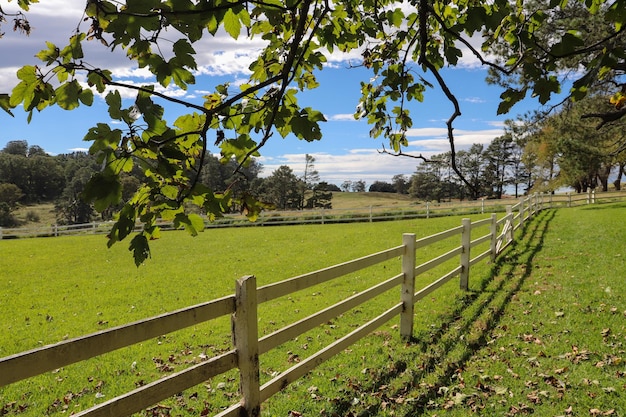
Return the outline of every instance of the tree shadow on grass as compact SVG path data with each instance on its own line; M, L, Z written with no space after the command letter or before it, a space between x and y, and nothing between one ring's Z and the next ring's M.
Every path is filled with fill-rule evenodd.
M478 351L487 345L492 331L497 327L508 304L531 274L534 258L541 251L546 233L556 211L550 210L542 212L531 221L526 223L517 234L519 240L514 241L499 257L493 266L491 273L480 282L478 290L465 292L450 309L436 319L440 324L437 329L422 332L416 335L403 351L397 351L403 358L396 358L395 362L385 370L380 370L359 387L359 391L377 399L365 408L357 409L350 403L353 398L335 401L331 415L368 417L383 413L390 407L396 407L395 414L409 417L421 415L446 387L455 383L455 376Z

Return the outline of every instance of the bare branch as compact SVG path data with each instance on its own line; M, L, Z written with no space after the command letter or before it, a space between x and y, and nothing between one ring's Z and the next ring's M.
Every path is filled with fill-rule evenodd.
M401 157L399 156L417 159L419 159L425 162L426 163L430 163L434 161L425 157L421 154L417 155L405 153L401 150L398 152L392 152L387 150L383 143L383 149L378 151L379 152L377 153L390 155L396 157Z

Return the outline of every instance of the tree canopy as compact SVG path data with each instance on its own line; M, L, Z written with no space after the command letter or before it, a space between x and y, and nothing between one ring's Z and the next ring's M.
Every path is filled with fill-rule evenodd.
M293 136L306 141L320 140L325 117L320 111L297 103L301 92L318 87L315 71L322 70L330 54L337 52L360 54L360 65L371 70L372 78L361 83L362 97L354 117L366 119L372 125L371 136L386 138L390 153L401 156L408 143L406 133L412 126L413 103L423 101L426 88L440 88L454 107L447 124L451 167L470 189L456 162L454 123L462 108L440 72L446 66L456 66L463 54L471 54L492 71L491 81L503 85L499 112L504 113L530 93L542 104L571 87L569 96L578 101L601 84L613 106L609 111L591 113L603 125L626 115L626 85L622 78L626 69L625 35L626 0L587 0L583 3L564 0L494 1L454 0L365 1L285 0L133 0L123 1L87 0L84 17L65 46L48 43L37 56L43 65L22 67L17 74L19 82L10 93L0 94L0 106L9 113L21 105L31 116L53 105L68 110L92 105L95 95L103 96L114 124L98 123L84 137L104 168L90 179L84 195L100 212L122 201L122 175L140 168L146 178L133 197L122 207L109 238L109 246L131 235L137 220L144 224L143 230L134 236L130 245L138 265L150 255L148 241L158 235L157 218L171 219L194 235L204 226L200 216L186 212L187 202L202 208L210 217L219 216L236 200L252 220L263 206L247 194L235 196L228 190L213 190L200 182L209 143L219 145L221 162L235 161L239 169L246 167L273 135ZM162 87L174 85L184 89L195 83L196 58L194 44L211 41L217 33L226 33L236 40L261 39L265 47L249 68L250 78L240 85L221 84L195 101L168 95ZM154 77L143 85L128 84L110 68L93 66L83 47L87 41L98 42L107 50L122 49L139 68L148 70ZM33 0L17 1L23 12L10 16L0 9L2 19L13 19L15 29L28 34L32 29L26 15ZM164 117L164 102L179 105L185 112L170 124ZM121 90L134 91L133 102L122 101ZM424 79L427 72L436 80L434 86Z

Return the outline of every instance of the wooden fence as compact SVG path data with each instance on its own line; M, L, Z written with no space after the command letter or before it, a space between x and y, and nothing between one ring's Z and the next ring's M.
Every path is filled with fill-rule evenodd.
M399 317L400 336L407 339L412 336L415 303L457 276L461 290L468 290L471 267L485 258L494 260L501 251L513 241L515 231L539 211L555 201L537 196L520 199L516 205L507 207L506 214L499 219L495 213L488 218L472 222L465 218L460 226L417 240L414 234L404 234L401 245L330 267L257 288L255 276L246 276L237 281L235 294L183 309L6 357L0 359L0 387L194 325L230 315L232 319L233 349L73 415L78 416L128 416L229 370L239 368L241 401L220 412L217 416L258 416L263 402L328 359L336 355L395 317ZM402 258L401 269L398 274L333 305L286 326L266 336L258 337L257 307L261 304L398 257ZM374 318L261 385L259 374L259 356L296 337L327 322L377 296L399 286L402 292L398 302ZM453 237L460 237L460 246L416 266L416 251L424 251L429 245ZM423 288L415 289L416 277L446 262L458 259L453 268ZM479 228L489 231L485 235L476 237L471 234ZM471 249L479 246L488 249L474 256Z
M448 216L453 215L494 213L505 212L507 205L515 204L515 199L508 198L499 200L482 199L474 201L439 203L427 202L403 207L373 206L357 209L327 209L294 211L262 212L257 221L251 222L242 215L229 215L204 224L208 228L308 224L324 224L354 222L367 222ZM110 232L112 222L92 222L87 224L41 226L29 228L0 228L0 239L35 237L52 237L81 234L106 234ZM612 192L596 194L595 190L590 190L586 193L576 194L533 194L553 207L564 206L570 207L582 204L592 204L597 201L611 201L626 198L626 192ZM170 230L174 227L171 222L162 222L158 225L164 230ZM141 230L142 224L137 224L137 231ZM519 201L525 201L529 197L522 197Z

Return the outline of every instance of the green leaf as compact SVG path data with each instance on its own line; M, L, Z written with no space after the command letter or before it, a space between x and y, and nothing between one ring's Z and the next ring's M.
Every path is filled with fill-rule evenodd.
M248 135L241 134L237 139L232 139L224 140L220 146L221 150L221 161L225 163L235 157L238 162L241 162L258 144ZM250 156L257 156L260 154L256 151Z
M63 59L63 63L66 64L71 62L75 60L79 60L84 58L81 41L86 37L85 33L80 33L75 35L70 38L70 43L64 48L60 51L59 56Z
M501 100L502 100L498 107L497 114L499 115L508 113L512 106L523 99L526 94L526 88L521 91L509 88L500 95Z
M90 106L94 103L93 102L94 96L92 91L89 89L82 89L82 90L79 95L79 101L85 105Z
M166 185L161 187L161 194L166 197L172 200L175 200L178 196L178 188L172 185Z
M29 111L33 109L36 105L31 105L34 98L34 91L39 82L35 66L24 66L18 70L17 75L18 79L23 80L16 85L12 91L9 103L10 107L15 107L23 102L26 110Z
M550 53L557 57L561 57L566 56L573 53L580 47L584 46L584 42L581 38L574 34L568 32L563 35L560 42L551 47Z
M46 45L48 46L48 49L41 50L40 52L35 55L39 59L49 65L53 64L55 60L59 57L60 52L58 47L54 44L52 42L46 41Z
M10 115L14 116L12 112L9 110L13 107L10 106L10 96L7 94L0 94L0 108L1 108Z
M108 111L111 118L116 120L120 120L124 117L121 111L121 107L122 101L121 96L118 90L110 91L105 98L105 100L109 107Z
M129 249L133 254L135 264L138 268L146 260L151 257L151 255L148 240L144 234L138 234L132 239L130 244Z
M79 107L79 95L82 90L77 80L72 81L64 84L57 88L55 92L57 100L58 105L65 110L71 110L75 108Z
M230 34L232 38L237 39L240 33L242 25L237 15L233 11L230 7L225 13L223 21L225 31Z
M91 87L95 86L99 93L103 93L106 88L106 84L105 79L107 80L111 78L111 71L102 71L98 72L94 71L89 71L87 78L88 85Z
M199 232L204 231L204 220L199 215L195 214L191 214L187 215L183 213L176 214L174 221L174 226L177 228L183 225L186 230L189 234L193 236L197 236Z
M122 131L118 129L112 130L110 128L107 124L102 123L98 123L96 127L91 127L83 139L85 141L92 141L93 143L89 149L90 154L95 155L99 151L107 149L115 149L121 140L122 135Z
M110 206L119 203L122 197L122 185L117 177L112 175L107 175L100 173L95 173L86 184L83 192L83 196L86 201L92 201L96 210L100 213Z
M539 79L537 80L533 89L533 96L538 96L540 104L546 104L549 100L553 92L554 93L560 93L560 84L555 76L552 76L546 79Z
M303 109L291 119L290 123L292 132L299 138L308 141L320 140L322 137L321 129L318 123L320 121L327 121L321 112L308 108Z
M186 90L188 84L192 84L195 82L195 78L191 72L183 68L177 67L171 67L171 75L175 84L182 89Z
M132 233L135 227L136 217L136 211L133 205L127 203L118 214L118 217L116 221L113 225L111 231L108 236L109 239L106 245L110 248L115 243L122 240L131 233Z

